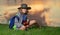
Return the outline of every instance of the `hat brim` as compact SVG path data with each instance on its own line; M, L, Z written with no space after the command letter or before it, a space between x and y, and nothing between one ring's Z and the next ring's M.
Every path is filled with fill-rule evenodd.
M32 8L30 7L20 7L17 9L25 9L30 10Z

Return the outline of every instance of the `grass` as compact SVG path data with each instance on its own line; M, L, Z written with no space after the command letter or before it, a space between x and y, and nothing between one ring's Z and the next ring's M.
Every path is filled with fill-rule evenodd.
M39 28L33 27L31 28L27 31L15 30L10 30L8 27L8 25L4 25L0 24L0 35L60 35L60 27L43 27Z

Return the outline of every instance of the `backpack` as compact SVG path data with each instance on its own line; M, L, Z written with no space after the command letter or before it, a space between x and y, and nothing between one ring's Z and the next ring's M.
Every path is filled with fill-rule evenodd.
M19 22L19 17L17 16L15 16L11 18L10 21L9 28L12 29L13 29L14 24L15 20L15 18L17 18Z

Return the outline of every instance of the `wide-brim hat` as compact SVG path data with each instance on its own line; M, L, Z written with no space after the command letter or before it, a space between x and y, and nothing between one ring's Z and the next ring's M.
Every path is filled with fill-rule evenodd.
M27 6L29 5L25 4L21 4L21 7L17 8L20 9L25 9L30 10L32 8Z

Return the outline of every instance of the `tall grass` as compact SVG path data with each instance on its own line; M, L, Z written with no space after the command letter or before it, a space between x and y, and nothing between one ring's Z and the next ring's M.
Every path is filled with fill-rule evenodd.
M15 30L10 30L8 27L8 25L4 25L0 24L0 35L60 35L60 27L44 27L38 28L34 27L34 26L28 29L28 31Z

